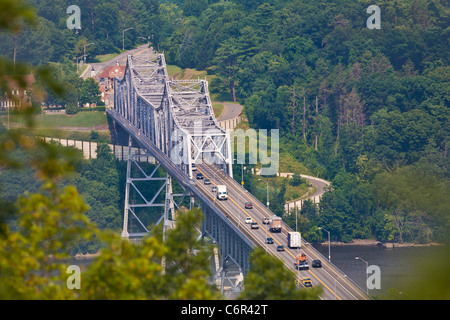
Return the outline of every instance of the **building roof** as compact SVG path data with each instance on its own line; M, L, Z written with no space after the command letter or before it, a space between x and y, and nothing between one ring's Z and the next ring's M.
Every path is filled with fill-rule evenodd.
M120 78L124 76L125 68L126 66L115 65L113 66L109 66L104 69L97 77L98 79L105 78L113 79L115 77L120 77Z
M6 75L2 77L4 78L0 80L3 84L7 84L7 88L10 90L19 90L24 89L26 90L31 89L35 81L35 78L33 74L28 74L24 75L20 75L14 76Z

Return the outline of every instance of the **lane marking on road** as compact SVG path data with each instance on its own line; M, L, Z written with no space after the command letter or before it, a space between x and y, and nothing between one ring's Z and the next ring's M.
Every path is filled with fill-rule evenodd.
M332 290L310 270L306 270L314 277L325 287L340 300L343 300ZM230 199L237 207L241 209L242 212L246 215L254 220L260 227L260 224L245 210L233 199L229 196L228 195L228 199ZM206 175L203 171L198 168L196 169L201 172L204 176L205 178L209 179L212 183L213 184L217 186L215 182ZM295 259L295 255L290 252L290 250L286 249L285 253L286 252L290 255ZM272 235L264 228L260 228L263 230L269 235ZM274 238L274 242L275 240L280 246L281 244L278 240Z
M140 51L137 53L133 54L133 56L137 56L138 55L148 49L143 49L145 50ZM122 60L122 61L126 61L127 59L127 57Z

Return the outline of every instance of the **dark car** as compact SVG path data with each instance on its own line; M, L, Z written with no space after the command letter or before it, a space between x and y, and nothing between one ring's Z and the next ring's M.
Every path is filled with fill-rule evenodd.
M205 185L210 185L211 183L212 182L208 179L205 179L204 182Z
M252 209L253 207L251 202L246 202L245 205L245 209Z
M204 179L204 177L202 173L197 173L196 178L199 179Z
M267 238L266 240L266 244L273 244L274 242L273 238Z
M284 246L282 245L278 245L277 247L277 251L285 251Z
M259 229L258 223L254 222L251 224L251 229Z
M312 263L312 267L315 268L321 268L322 266L321 261L319 260L313 260Z

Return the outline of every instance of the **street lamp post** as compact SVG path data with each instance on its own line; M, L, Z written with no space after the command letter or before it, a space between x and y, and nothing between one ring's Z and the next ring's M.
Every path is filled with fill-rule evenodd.
M127 31L131 29L133 29L133 27L129 27L131 28L124 29L123 32L123 51L124 49L124 35L125 31Z
M337 292L336 294L337 288L337 281L342 278L346 278L348 276L344 274L337 278L334 278L335 282L334 283L335 287L334 285L335 300L337 300Z
M243 172L243 163L241 163L241 185L243 189L244 187ZM234 158L233 161L237 161L236 162L238 161L237 158Z
M243 172L243 162L241 165L241 186L244 188Z
M294 206L296 221L296 233L298 231L297 228L297 205L296 207L295 203L294 201Z
M328 248L329 253L328 257L330 263L331 261L331 257L330 242L330 232L321 227L318 227L319 230L323 230L328 233Z
M367 296L369 294L368 291L368 275L367 271L368 267L368 262L359 257L355 257L355 260L359 260L363 261L366 265L366 292Z
M84 55L83 53L84 57L84 64L86 64L86 46L87 48L90 44L91 45L95 43L91 43L84 45Z
M265 182L267 186L267 207L269 210L269 204L270 206L269 199L269 186L268 182L264 181L266 180L258 179L259 180Z
M77 69L77 75L79 72L79 60L83 58L83 55L79 57L74 58L76 59Z

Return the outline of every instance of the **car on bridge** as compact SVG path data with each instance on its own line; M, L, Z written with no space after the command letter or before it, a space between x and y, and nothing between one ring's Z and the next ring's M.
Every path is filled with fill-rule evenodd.
M270 238L270 237L266 239L266 244L273 244L274 242L273 238Z
M262 223L265 224L269 224L270 223L270 219L266 217L265 216L262 220Z
M277 251L282 251L280 252L285 251L285 249L283 245L278 245L277 247Z
M204 182L205 185L210 185L211 183L210 179L205 179Z
M196 178L197 179L204 179L204 177L202 173L197 173Z
M304 277L302 280L302 282L303 286L308 287L312 287L312 282L310 277Z
M217 192L217 186L213 186L212 188L212 192Z
M303 261L301 262L297 265L294 266L299 270L309 270L309 266L307 262L308 261Z
M245 202L245 209L252 209L253 207L252 203L250 202Z
M247 217L245 220L246 225L247 224L249 224L253 223L253 219L251 217Z
M251 224L251 229L259 229L259 227L258 223L254 222Z
M294 263L294 267L298 270L309 270L308 260L306 254L302 253L298 255L297 255L296 259Z
M322 266L321 261L319 260L313 260L312 263L312 267L315 268L321 268Z

